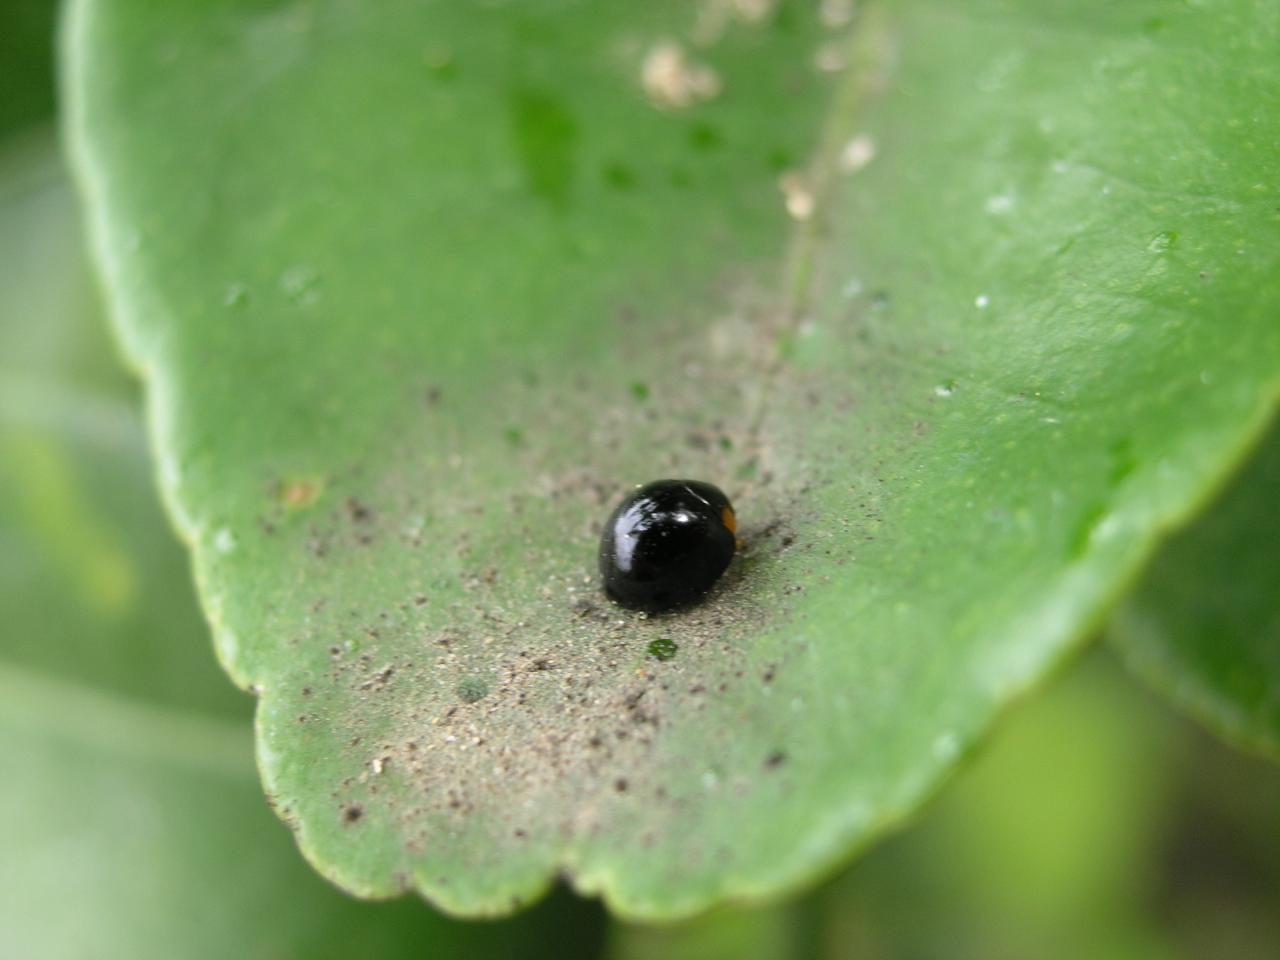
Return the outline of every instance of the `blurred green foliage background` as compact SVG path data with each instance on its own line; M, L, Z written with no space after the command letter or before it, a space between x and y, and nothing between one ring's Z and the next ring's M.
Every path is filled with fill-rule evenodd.
M1280 956L1280 770L1223 747L1132 683L1104 648L1089 654L1048 690L1018 708L991 743L915 822L821 886L781 905L722 910L692 923L654 929L621 924L564 890L514 920L480 923L451 922L412 898L382 905L351 901L313 874L262 799L252 761L251 701L235 691L215 664L182 551L168 530L153 491L137 389L113 355L86 266L78 214L55 141L52 3L8 0L0 17L0 493L0 761L8 780L0 794L0 957L20 960L96 957L456 957L771 958L1265 958Z

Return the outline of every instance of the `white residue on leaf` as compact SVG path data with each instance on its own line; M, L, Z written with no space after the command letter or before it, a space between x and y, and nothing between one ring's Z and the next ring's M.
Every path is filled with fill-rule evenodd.
M855 5L854 0L822 0L819 10L819 17L824 26L831 29L837 29L848 25L853 19L855 12Z
M1003 215L1009 213L1015 207L1015 198L1009 194L997 194L988 198L985 203L984 208L987 213L993 215Z
M721 80L714 69L691 59L680 44L672 41L664 41L654 46L645 57L642 68L642 84L649 101L659 109L684 109L717 96L722 90Z
M223 624L219 623L217 628L216 641L223 662L233 663L238 661L239 655L239 643L238 636Z
M943 761L952 760L959 752L959 740L955 733L948 731L938 736L933 743L933 752L936 758Z
M229 307L235 307L242 306L247 300L248 294L246 285L241 282L235 282L228 285L224 293L223 302L224 306Z
M731 6L738 17L746 22L757 23L762 21L772 12L776 5L776 0L731 0Z
M872 162L876 154L876 148L874 140L868 134L859 134L851 139L842 149L839 160L840 169L846 173L855 173L863 169Z
M752 24L760 24L773 12L778 0L705 0L699 5L696 22L691 35L694 44L701 46L710 46L720 40L731 20Z
M223 527L214 532L212 539L212 543L215 550L222 554L229 554L234 548L236 543L234 534L229 528Z
M795 171L790 171L781 175L778 182L788 214L794 219L800 221L808 220L813 214L815 202L813 191L803 175Z
M845 44L835 41L822 44L815 53L813 59L814 67L819 71L825 73L839 73L846 69L848 65Z
M984 309L988 307L990 301L988 295L984 294L980 294L975 297L974 304L977 309Z
M315 268L308 264L296 264L284 270L279 277L279 287L290 300L301 306L306 306L315 302L319 296L318 288L319 276Z
M1093 527L1089 535L1089 543L1098 544L1106 542L1114 538L1122 530L1122 525L1118 517L1112 513L1100 519Z

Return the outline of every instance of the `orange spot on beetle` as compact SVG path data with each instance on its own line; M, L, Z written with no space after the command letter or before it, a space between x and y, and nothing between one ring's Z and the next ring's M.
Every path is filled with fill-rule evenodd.
M731 507L725 507L722 511L721 517L723 525L731 533L736 534L736 517Z

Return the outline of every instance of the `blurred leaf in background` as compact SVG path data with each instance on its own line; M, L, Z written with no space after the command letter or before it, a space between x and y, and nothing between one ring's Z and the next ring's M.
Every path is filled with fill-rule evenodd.
M8 134L49 118L54 110L53 64L54 60L54 28L58 7L56 0L5 0L0 14L0 68L3 84L0 88L0 141Z
M826 960L1035 958L1039 960L1172 960L1276 957L1280 944L1280 769L1231 752L1133 685L1104 650L1089 655L1043 695L1018 707L971 769L961 774L913 829L870 853L863 863L821 893L821 954Z
M1273 429L1250 463L1212 508L1166 545L1136 591L1122 604L1111 625L1110 635L1136 673L1145 678L1217 733L1237 745L1280 761L1280 429Z

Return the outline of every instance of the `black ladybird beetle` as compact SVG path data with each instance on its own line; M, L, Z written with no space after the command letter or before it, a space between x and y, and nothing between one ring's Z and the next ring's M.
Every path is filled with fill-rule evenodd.
M699 480L659 480L636 489L619 503L607 520L599 548L599 565L606 594L622 606L659 611L685 604L704 594L724 572L734 555L736 544L736 519L731 503L719 488Z

